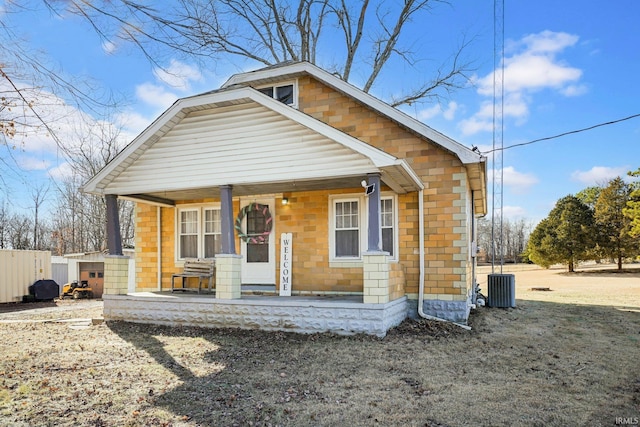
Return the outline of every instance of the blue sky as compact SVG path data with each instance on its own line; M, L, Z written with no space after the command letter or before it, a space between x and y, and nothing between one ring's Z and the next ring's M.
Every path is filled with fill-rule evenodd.
M574 0L524 2L505 0L504 147L587 127L640 113L640 33L636 23L640 17L640 1L618 0L606 3ZM47 11L34 11L3 17L16 26L16 33L72 78L92 78L96 87L113 91L128 102L112 118L124 126L123 143L129 141L178 98L218 88L231 74L243 70L243 64L218 62L214 68L202 68L171 56L161 58L162 64L171 74L155 68L133 48L100 40L85 23L72 16L52 17ZM503 200L505 217L538 221L545 217L558 199L640 167L640 117L627 121L556 139L508 149L503 152ZM493 42L493 1L476 0L436 6L427 25L418 25L404 35L418 57L425 58L417 66L428 75L465 39L472 42L465 56L475 64L474 83L440 103L407 107L404 111L465 145L487 151L492 146ZM50 138L42 135L28 137L23 146L9 152L3 148L0 154L6 161L13 157L20 167L2 176L5 183L0 189L0 199L10 199L15 210L28 209L32 204L28 195L36 186L69 173L69 168ZM384 99L408 88L407 70L393 64L371 93ZM53 184L49 193L49 202L56 196ZM69 111L66 118L78 112Z

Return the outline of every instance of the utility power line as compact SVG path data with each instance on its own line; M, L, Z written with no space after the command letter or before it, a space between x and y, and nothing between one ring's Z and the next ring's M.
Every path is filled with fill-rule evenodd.
M503 151L512 148L533 144L539 142L550 140L569 135L583 132L591 130L596 128L619 123L625 121L636 118L640 117L640 114L635 114L630 116L619 119L598 124L584 128L579 129L566 132L559 134L553 136L545 137L522 143L519 143L504 147L500 148L496 148L483 153L481 154L490 154L494 152L499 150Z

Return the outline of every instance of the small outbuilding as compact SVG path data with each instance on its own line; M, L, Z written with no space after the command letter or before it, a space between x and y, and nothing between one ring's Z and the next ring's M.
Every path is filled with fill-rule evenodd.
M94 298L101 298L103 293L104 285L104 267L105 253L97 251L93 252L70 254L64 255L64 258L67 262L67 282L59 283L60 286L76 280L80 283L85 281L92 289ZM132 292L135 288L135 250L131 249L126 249L122 251L129 257L129 266L128 270L129 274L128 282Z

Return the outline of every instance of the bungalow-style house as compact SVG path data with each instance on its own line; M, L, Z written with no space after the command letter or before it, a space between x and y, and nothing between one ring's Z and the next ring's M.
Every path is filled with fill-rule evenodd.
M234 327L307 332L368 333L381 336L410 315L429 316L464 324L475 301L475 219L486 214L486 158L348 83L307 62L294 62L234 75L220 89L176 101L83 187L85 192L105 196L108 210L108 244L110 253L105 262L104 319L211 327ZM127 290L127 258L122 256L116 205L117 197L136 202L135 293ZM195 292L172 292L172 279L193 257L216 263L212 291L187 278L187 287Z

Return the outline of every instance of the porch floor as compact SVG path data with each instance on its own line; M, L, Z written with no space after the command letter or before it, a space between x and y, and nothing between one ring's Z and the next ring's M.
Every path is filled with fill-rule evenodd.
M403 297L385 304L364 304L362 295L328 295L324 296L302 295L283 297L276 295L244 295L239 299L226 300L216 299L214 293L203 293L160 291L130 293L126 295L103 295L105 320L118 320L140 323L158 324L174 326L194 326L201 327L255 329L306 333L329 332L346 335L362 333L383 337L389 329L401 323L408 315L407 297Z

